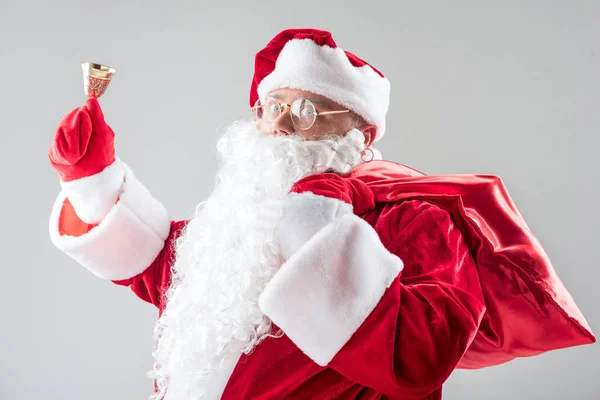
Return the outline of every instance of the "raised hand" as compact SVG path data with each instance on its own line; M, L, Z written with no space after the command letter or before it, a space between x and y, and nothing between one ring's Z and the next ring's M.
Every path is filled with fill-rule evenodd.
M68 182L90 176L101 172L115 161L114 132L106 122L97 98L89 98L84 105L71 111L63 118L58 127L48 153L51 165L58 172L61 182Z

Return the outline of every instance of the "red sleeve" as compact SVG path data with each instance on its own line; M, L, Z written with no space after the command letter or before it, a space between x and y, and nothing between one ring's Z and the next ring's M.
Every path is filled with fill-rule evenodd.
M152 263L140 273L130 278L119 280L111 280L116 284L124 286L129 286L134 293L143 300L155 305L162 312L164 306L162 296L170 284L170 268L175 257L175 242L181 233L187 221L171 221L169 233L162 248ZM58 224L58 230L61 236L81 237L95 229L98 229L99 224L89 224L82 221L77 215L68 199L65 199L61 209Z
M187 221L171 221L171 225L169 235L165 242L165 245L156 258L144 271L133 277L123 280L113 280L114 283L124 286L129 286L136 295L143 300L156 306L161 313L164 308L163 296L170 284L171 266L175 259L175 243Z
M332 368L352 381L394 398L409 399L423 399L438 389L452 372L474 338L485 310L484 301L476 267L460 231L456 228L447 212L429 203L413 200L378 208L368 213L365 220L352 213L337 218L314 235L285 262L265 288L259 301L261 309L304 353L319 365Z
M383 209L374 226L385 247L404 261L404 268L399 276L384 293L376 307L350 339L333 358L329 366L353 381L375 389L390 396L406 399L421 399L439 388L452 372L474 338L485 309L484 301L475 264L461 233L455 226L447 212L431 204L415 200L387 206Z

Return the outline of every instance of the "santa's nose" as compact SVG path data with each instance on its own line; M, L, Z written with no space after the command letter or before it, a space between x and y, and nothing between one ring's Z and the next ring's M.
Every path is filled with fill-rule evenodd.
M295 128L292 122L290 112L290 107L284 105L282 113L273 121L272 126L272 133L275 135L284 135L286 136L294 134Z

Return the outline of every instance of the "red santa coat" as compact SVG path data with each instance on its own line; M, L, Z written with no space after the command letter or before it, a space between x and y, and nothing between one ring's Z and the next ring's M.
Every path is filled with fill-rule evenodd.
M324 174L307 178L296 185L292 191L334 198L353 204L355 217L332 222L311 239L284 265L267 286L260 301L261 308L286 335L263 341L251 355L241 357L222 389L222 399L428 399L441 399L442 384L459 364L477 336L486 312L486 304L477 265L467 239L447 209L423 197L394 200L381 189L381 174L368 171L376 162L361 172L360 168L347 176ZM162 296L169 284L169 274L174 255L174 242L186 221L170 221L165 230L165 214L151 196L144 203L139 197L149 195L127 167L126 178L130 183L112 212L98 226L81 223L64 197L59 196L51 220L51 235L56 245L99 276L130 288L142 299L153 304L162 312L165 306ZM117 236L124 232L147 237L128 236L129 247L116 256ZM153 253L152 261L144 264L141 260Z

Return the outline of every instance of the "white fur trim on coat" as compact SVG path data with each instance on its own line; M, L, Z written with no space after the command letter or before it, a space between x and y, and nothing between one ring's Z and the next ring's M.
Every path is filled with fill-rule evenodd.
M164 206L156 200L132 172L126 164L122 163L125 173L125 182L118 201L99 224L89 232L79 237L61 235L59 231L59 218L66 195L63 189L56 200L51 213L49 230L51 239L54 245L100 278L112 280L127 279L140 273L152 263L163 247L170 230L170 219Z
M353 213L341 217L328 225L315 235L286 262L267 285L259 300L260 309L307 355L320 366L326 366L357 330L379 302L385 292L403 268L403 262L383 246L375 230L366 222Z
M319 231L327 225L342 215L352 213L352 205L340 200L307 192L301 193L291 193L285 196L282 205L282 214L281 221L278 228L278 238L281 249L282 256L287 259L294 254Z
M118 198L123 186L125 171L120 160L117 158L114 162L99 173L79 179L67 182L60 181L63 192L67 196L79 218L84 222L91 224L100 222L105 217L115 204Z
M280 88L287 88L300 89L321 95L353 111L377 127L376 142L383 137L386 127L386 114L389 108L390 90L390 84L387 78L382 77L368 65L356 67L351 64L343 49L317 45L314 41L307 39L296 39L288 41L277 58L274 71L264 78L258 86L257 91L260 99L271 91Z

